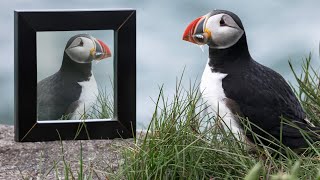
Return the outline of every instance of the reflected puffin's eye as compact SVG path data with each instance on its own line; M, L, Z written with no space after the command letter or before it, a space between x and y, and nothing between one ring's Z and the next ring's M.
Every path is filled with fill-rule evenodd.
M83 46L83 44L84 44L82 39L80 37L80 41L78 46Z
M223 25L221 26L225 25L225 22L223 18L221 18L220 23L220 25Z

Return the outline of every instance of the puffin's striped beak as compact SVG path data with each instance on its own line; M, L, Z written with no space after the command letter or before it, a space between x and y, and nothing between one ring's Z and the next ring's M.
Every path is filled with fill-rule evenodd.
M111 57L111 52L109 48L105 43L100 40L96 39L94 39L95 47L95 48L91 53L91 54L94 58L94 59L99 61L106 58Z
M183 36L183 40L193 43L201 45L207 44L210 36L211 36L211 32L206 29L205 28L205 23L207 18L206 14L205 16L202 16L196 19L189 24L185 30Z

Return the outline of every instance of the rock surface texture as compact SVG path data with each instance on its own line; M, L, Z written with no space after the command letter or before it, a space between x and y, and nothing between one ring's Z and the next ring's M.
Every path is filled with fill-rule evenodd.
M57 179L57 177L64 180L64 161L70 166L74 178L77 179L77 173L80 169L79 160L80 162L80 148L82 143L83 167L86 174L92 173L93 179L109 179L109 174L113 173L117 170L119 165L121 162L121 152L120 154L121 147L127 146L131 144L133 140L132 139L122 140L124 139L104 140L69 141L61 141L26 143L18 143L13 140L14 137L13 126L4 125L0 125L0 180L15 179Z

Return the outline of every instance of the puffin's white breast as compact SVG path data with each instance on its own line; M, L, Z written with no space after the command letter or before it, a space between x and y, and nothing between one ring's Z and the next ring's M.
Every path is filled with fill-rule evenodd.
M226 98L222 85L222 80L228 75L222 73L216 72L212 72L210 67L207 63L201 79L200 88L200 89L202 93L202 97L203 99L209 107L209 111L211 110L214 116L218 115L222 118L224 122L223 124L228 126L224 128L226 129L230 129L232 133L234 133L237 138L240 139L240 135L242 134L242 131L234 116L228 107L227 107L225 102Z
M78 102L79 100L80 104L76 110L74 112L71 118L72 119L80 119L82 114L83 115L86 111L86 113L89 113L91 108L95 103L97 99L98 94L98 90L96 81L93 74L92 75L87 82L86 81L78 82L78 83L82 88L80 96Z

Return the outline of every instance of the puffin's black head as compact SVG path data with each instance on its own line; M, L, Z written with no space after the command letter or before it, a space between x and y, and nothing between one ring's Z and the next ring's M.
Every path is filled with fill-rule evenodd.
M70 38L65 48L65 52L68 57L72 60L78 63L89 63L93 61L94 60L101 60L106 58L111 57L111 52L108 46L100 40L97 39L88 34L79 34Z
M201 45L207 44L210 48L217 49L225 49L230 47L234 45L239 41L241 37L245 36L244 28L238 16L231 12L223 10L215 10L207 14L196 19L189 24L185 31L183 35L183 39L190 42Z

